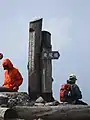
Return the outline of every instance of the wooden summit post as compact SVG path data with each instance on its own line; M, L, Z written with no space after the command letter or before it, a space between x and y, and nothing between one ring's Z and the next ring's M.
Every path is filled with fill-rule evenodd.
M53 101L54 100L52 96L52 60L51 59L47 59L47 54L44 54L44 52L50 52L52 50L51 39L51 33L47 31L42 31L42 40L41 44L42 42L41 47L41 54L42 52L41 59L41 63L40 61L41 65L41 89L43 98L47 101Z
M52 51L51 38L51 33L47 31L42 31L42 19L38 19L40 20L37 20L30 22L29 27L29 41L28 58L28 90L30 97L32 100L36 100L37 98L37 97L41 96L47 101L52 101L54 100L52 94L52 80L53 82L52 75L52 59L58 59L60 55L58 51Z
M42 23L42 19L38 19L40 20L36 20L29 23L29 42L28 57L28 91L31 99L36 99L38 95L39 95L41 90L40 83L40 53L41 41L41 37Z

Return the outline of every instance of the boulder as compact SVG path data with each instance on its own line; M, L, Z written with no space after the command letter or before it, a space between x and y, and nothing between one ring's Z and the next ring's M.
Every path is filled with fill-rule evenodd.
M1 93L0 94L0 105L5 104L7 104L8 100L8 96Z
M38 120L40 118L44 120L90 120L90 106L86 105L59 105L57 106L31 106L33 107L29 106L15 106L15 111L17 111L19 118L27 120L31 120L35 119Z
M30 101L30 99L29 95L25 92L1 92L0 95L0 105L2 105L0 106L7 105L7 107L12 107L18 105L20 105L23 106L21 105L26 106L32 105Z

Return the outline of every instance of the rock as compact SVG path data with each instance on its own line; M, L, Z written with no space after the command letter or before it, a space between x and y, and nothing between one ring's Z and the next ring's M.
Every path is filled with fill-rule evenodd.
M36 103L33 105L38 106L44 106L44 104L42 103Z
M45 106L56 106L60 104L58 101L53 101L55 102L51 102L45 103Z
M40 118L36 119L32 119L35 120L44 120Z
M34 106L35 105L35 101L30 101L29 106Z
M36 103L44 103L45 102L43 98L41 97L39 97L36 101Z
M8 100L8 96L4 95L1 93L0 94L0 105L5 104L7 104Z
M35 106L32 107L28 106L30 107L26 106L15 106L14 110L15 109L17 111L19 118L22 118L26 120L31 120L35 119L38 120L38 118L40 118L46 120L79 120L77 119L82 120L90 120L90 106L82 105L59 105L57 106L37 106L39 107Z
M55 106L60 105L60 104L56 99L53 103Z
M35 101L30 101L30 98L28 94L24 92L2 92L0 95L0 104L2 107L6 106L11 108L15 106L45 106L43 105L50 106L56 106L60 104L58 101L51 102L45 103L46 101L42 98L44 97L40 97Z
M1 104L0 107L7 107L7 104Z
M28 94L24 92L2 92L0 95L0 105L4 104L5 106L5 103L8 107L12 107L17 105L21 106L19 105L23 106L21 105L26 106L27 106L31 105L30 100L30 98Z
M17 100L15 99L9 99L7 105L7 106L11 108L12 107L17 105Z

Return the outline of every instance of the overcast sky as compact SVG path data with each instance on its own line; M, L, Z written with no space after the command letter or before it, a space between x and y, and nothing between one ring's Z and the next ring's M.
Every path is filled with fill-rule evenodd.
M89 64L90 60L90 11L90 0L0 0L0 52L4 53L4 58L10 58L13 62L17 69L18 67L24 78L24 80L23 84L20 88L20 91L27 91L27 69L28 47L28 23L32 20L43 17L44 18L43 23L43 29L49 30L52 34L52 40L53 50L59 50L61 56L59 60L54 60L53 65L53 75L54 79L53 88L55 98L59 100L59 89L62 83L63 84L68 79L68 75L71 73L75 73L77 76L78 80L77 82L81 89L83 93L83 100L88 102L89 104L90 102L90 98L89 94L90 88L90 68ZM3 76L4 72L2 67L1 65L0 72L0 84L4 83L3 82Z

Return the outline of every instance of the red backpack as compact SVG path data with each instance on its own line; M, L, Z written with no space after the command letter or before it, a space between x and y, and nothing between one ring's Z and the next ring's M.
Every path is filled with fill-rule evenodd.
M67 98L71 88L70 84L65 84L61 86L60 93L60 101L63 102L67 102Z

